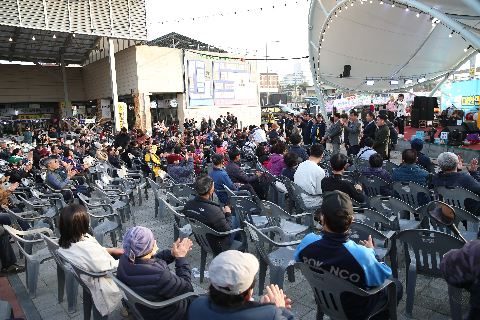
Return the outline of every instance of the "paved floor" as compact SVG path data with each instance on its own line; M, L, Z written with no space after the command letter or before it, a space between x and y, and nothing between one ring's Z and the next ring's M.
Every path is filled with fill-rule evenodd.
M32 301L41 319L83 319L82 300L82 291L78 290L77 309L72 315L68 313L66 298L62 303L57 303L57 284L56 265L50 260L40 265L40 275L38 283L37 295ZM428 279L423 276L418 276L415 291L415 299L413 313L413 319L451 319L450 315L446 283L441 279ZM156 237L158 247L162 249L171 248L173 240L173 219L167 218L161 221L154 218L154 202L152 193L149 189L149 200L143 202L143 206L132 207L136 217L137 224L151 229ZM316 306L310 286L300 272L296 270L294 283L290 283L285 276L285 290L287 297L292 299L292 311L298 319L316 319ZM193 249L187 256L192 268L197 271L200 266L200 246L194 241ZM208 290L209 282L206 278L203 284L199 282L199 277L194 277L193 282L196 293L203 293ZM402 255L400 250L399 255L399 278L405 288L405 270ZM398 319L405 319L405 304L406 294L398 307ZM123 319L120 313L120 304L108 319ZM25 286L25 272L18 275L21 281ZM254 298L258 301L258 281L254 293ZM256 252L253 243L249 248L252 253ZM105 246L111 245L110 240L106 238ZM397 153L392 159L397 162L399 158ZM125 225L126 230L132 226L130 222ZM212 259L210 255L207 259L207 266ZM269 276L267 272L267 284ZM23 264L23 260L18 261Z

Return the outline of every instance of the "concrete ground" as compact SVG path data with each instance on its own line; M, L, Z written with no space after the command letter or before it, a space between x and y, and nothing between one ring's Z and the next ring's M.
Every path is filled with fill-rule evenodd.
M25 291L25 273L9 276L8 278L25 313L27 319L83 319L82 290L79 289L76 312L69 315L65 296L63 303L57 303L57 284L56 265L53 260L48 260L41 265L36 298L30 300ZM450 314L446 283L441 279L428 278L418 275L416 284L413 314L412 319L451 319ZM136 206L132 207L138 225L150 228L153 232L160 250L172 247L173 240L173 220L168 217L161 220L154 218L154 206L153 193L149 189L149 200L143 202L143 206ZM290 283L285 276L284 290L288 298L292 299L291 308L297 319L316 319L316 305L312 291L308 283L297 269L295 275L295 282ZM194 243L192 251L188 253L187 257L194 272L193 284L195 291L201 294L208 291L209 281L207 277L203 283L199 283L198 270L200 266L200 247L191 236ZM399 279L402 283L406 292L405 281L405 268L401 251L399 246ZM405 294L398 307L398 319L405 319L405 308L406 294ZM109 319L123 319L120 313L121 304L119 304L113 313L109 315ZM254 298L258 301L258 274L257 276L257 285L254 290ZM255 244L250 243L249 252L256 254ZM398 153L391 158L396 163L399 159ZM105 246L111 246L110 239L106 238ZM132 225L129 221L124 227L128 230ZM207 267L213 257L207 256ZM269 275L267 271L266 283L269 283ZM24 264L23 259L19 259L19 264ZM36 247L43 248L43 244ZM15 251L19 252L14 244Z

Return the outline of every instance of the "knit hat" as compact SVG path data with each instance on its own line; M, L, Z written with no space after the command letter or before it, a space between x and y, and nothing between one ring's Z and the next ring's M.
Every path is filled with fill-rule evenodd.
M125 233L123 243L123 248L125 253L130 261L134 262L137 257L141 257L146 255L153 251L154 245L154 238L153 234L151 230L144 227L138 226L130 229Z
M183 158L181 155L177 154L171 154L167 156L167 162L169 163L173 163L178 160L180 161L184 159Z

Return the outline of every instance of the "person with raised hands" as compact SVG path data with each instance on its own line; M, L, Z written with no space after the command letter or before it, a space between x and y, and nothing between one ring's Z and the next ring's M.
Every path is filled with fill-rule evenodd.
M193 244L189 238L179 239L173 244L171 249L166 249L159 252L152 230L144 227L138 226L130 229L125 233L123 244L124 253L121 257L117 271L117 278L143 298L155 302L165 301L185 293L194 291L191 279L191 267L185 257L190 250ZM145 320L154 319L167 319L176 320L187 319L188 308L194 298L189 298L160 309L152 309L138 304L137 308ZM175 261L175 273L173 273L167 265Z

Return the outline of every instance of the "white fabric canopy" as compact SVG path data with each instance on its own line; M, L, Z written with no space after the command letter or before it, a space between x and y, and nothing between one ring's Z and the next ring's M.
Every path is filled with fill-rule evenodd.
M428 15L435 10L421 11L410 6L407 12L407 6L398 2L374 0L358 1L317 0L312 2L309 19L309 41L310 61L313 78L340 89L352 92L376 92L399 91L418 84L418 78L426 77L426 82L435 79L441 79L472 53L475 48L466 49L471 43L459 34L459 30L451 29L452 21L461 23L471 31L476 32L480 31L470 28L480 23L480 17L460 0L431 0L411 1L410 4L421 3L437 10L453 20L448 19L440 20ZM344 69L344 65L351 65L350 77L341 79L340 75ZM366 79L376 80L373 86L366 85ZM391 85L389 80L399 80L399 85ZM414 84L405 84L404 79L412 79Z

